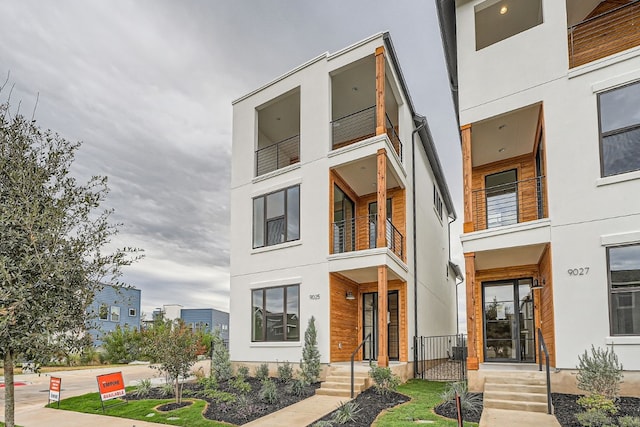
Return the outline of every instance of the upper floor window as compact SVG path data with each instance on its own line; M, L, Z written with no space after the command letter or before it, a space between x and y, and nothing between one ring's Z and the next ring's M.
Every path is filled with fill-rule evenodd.
M640 244L607 248L609 276L611 335L640 335Z
M129 308L129 316L131 317L135 317L137 314L137 312L135 308Z
M516 2L503 0L488 0L476 6L475 7L475 17L476 51L513 36L538 25L543 22L542 5L542 0L521 0Z
M300 337L299 322L299 285L290 285L292 286L276 287L252 290L252 341L299 341Z
M637 82L599 94L598 98L599 106L601 153L601 173L603 177L620 174L632 171L640 170L640 82Z
M434 185L433 189L434 193L434 208L437 214L442 221L443 218L443 203L439 193L436 186Z
M116 306L111 306L110 312L111 314L111 318L109 319L113 322L119 322L120 320L120 307Z
M253 248L257 248L274 245L290 241L300 240L300 229L299 225L300 219L300 187L297 185L285 189L254 198L253 201Z
M101 304L99 308L99 319L102 320L108 320L109 313L109 309L107 305L108 304Z

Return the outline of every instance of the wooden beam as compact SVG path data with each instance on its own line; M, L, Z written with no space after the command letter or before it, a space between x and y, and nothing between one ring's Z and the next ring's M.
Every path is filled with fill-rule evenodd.
M388 300L387 265L378 266L378 366L383 367L388 367L388 325L387 321L388 305Z
M386 212L386 201L387 197L386 186L386 150L382 148L377 151L377 225L376 248L387 247L386 236L387 236L386 229L387 225L386 220L387 215Z
M467 367L470 370L479 370L479 352L477 334L477 330L483 325L478 323L476 316L477 305L482 303L476 299L475 266L475 253L465 253L466 297L467 321L467 344L468 348Z
M384 47L377 47L375 53L376 89L376 135L381 135L386 133L385 95L385 68Z
M468 124L461 127L462 147L463 169L464 213L463 231L466 233L474 231L473 218L472 211L473 207L472 190L472 169L471 146L471 124Z

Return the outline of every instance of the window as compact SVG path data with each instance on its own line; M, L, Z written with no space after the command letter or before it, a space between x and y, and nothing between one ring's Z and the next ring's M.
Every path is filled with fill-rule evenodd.
M442 200L435 185L434 185L433 189L434 193L434 208L437 214L442 221L443 218L443 205Z
M129 311L129 316L131 317L135 317L136 315L136 309L134 308L130 308Z
M120 307L116 306L111 306L110 311L111 315L111 319L109 319L113 322L119 322L120 318Z
M608 248L608 263L609 275L611 335L640 335L640 244Z
M598 96L600 128L601 174L604 177L633 171L640 170L640 82L632 84L602 93Z
M108 316L109 312L108 306L105 304L101 304L99 308L99 319L102 320L108 320Z
M506 39L543 23L542 4L542 0L521 0L516 2L503 0L488 0L476 6L475 7L475 16L476 50L479 50Z
M486 176L485 180L487 228L491 228L515 224L518 223L518 207L517 184L517 171L514 169Z
M299 326L299 285L294 285L290 286L266 288L262 289L257 289L252 291L252 342L267 341L299 341L300 337Z
M274 245L289 241L299 240L300 236L299 226L300 194L300 186L294 186L289 188L254 198L253 201L253 247L256 248Z

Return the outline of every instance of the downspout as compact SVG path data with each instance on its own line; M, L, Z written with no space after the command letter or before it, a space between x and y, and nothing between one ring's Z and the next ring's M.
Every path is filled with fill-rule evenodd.
M456 326L456 335L459 335L459 327L458 292L458 285L463 282L457 283L458 278L454 276L455 290L455 306L456 320L455 318ZM450 225L455 222L456 218L454 218L450 221L448 221L448 262L451 262L451 246ZM450 268L449 265L446 267Z
M421 123L417 128L412 131L412 206L413 228L413 233L412 237L413 243L413 265L414 287L414 337L418 336L418 297L417 258L417 231L416 208L416 189L415 154L416 150L415 137L416 133L420 131L426 124L426 120L423 118ZM418 357L417 340L414 338L414 378L416 376L418 369Z

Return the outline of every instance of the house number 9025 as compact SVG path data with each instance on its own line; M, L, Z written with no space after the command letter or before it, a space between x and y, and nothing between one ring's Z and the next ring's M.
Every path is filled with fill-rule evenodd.
M589 271L589 267L581 267L579 268L571 268L567 270L568 274L571 276L580 276L587 275Z

